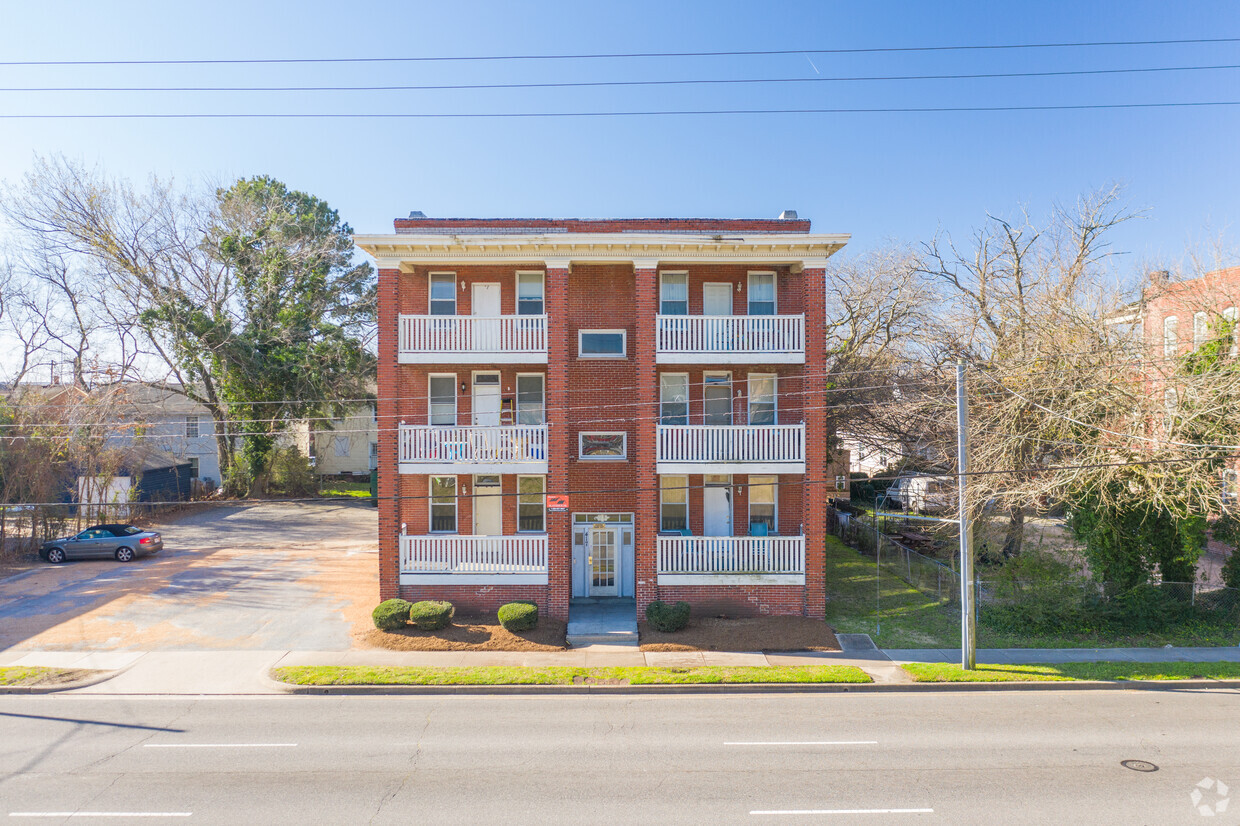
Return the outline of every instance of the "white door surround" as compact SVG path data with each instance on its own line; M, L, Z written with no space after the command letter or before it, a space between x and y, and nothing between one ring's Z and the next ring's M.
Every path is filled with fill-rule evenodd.
M705 483L703 508L704 516L703 534L707 536L733 536L732 521L732 498L731 477L708 476Z
M634 532L631 514L607 514L608 518L622 516L624 521L574 521L572 550L572 596L576 598L616 596L629 598L635 595Z
M471 324L471 346L475 352L493 352L502 349L503 337L503 321L499 318L501 314L501 288L499 283L473 283L472 288L471 315L478 317Z

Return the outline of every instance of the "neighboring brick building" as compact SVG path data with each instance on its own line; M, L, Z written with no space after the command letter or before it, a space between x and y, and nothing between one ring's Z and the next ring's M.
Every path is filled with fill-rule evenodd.
M492 609L512 599L534 599L549 616L567 618L571 597L635 597L639 614L653 599L687 599L699 610L824 616L824 524L829 499L846 496L847 461L829 457L825 418L825 260L845 245L847 235L813 235L808 220L574 219L427 219L396 219L395 234L357 236L357 245L376 259L379 271L380 596L450 599L463 610Z

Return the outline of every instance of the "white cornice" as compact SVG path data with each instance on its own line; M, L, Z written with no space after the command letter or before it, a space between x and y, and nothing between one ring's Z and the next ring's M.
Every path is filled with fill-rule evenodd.
M661 263L714 263L807 265L823 261L844 246L851 236L845 234L775 234L712 236L624 233L562 233L541 235L358 235L353 239L358 247L375 258L382 269L423 264L535 264L545 262L620 263L653 267Z

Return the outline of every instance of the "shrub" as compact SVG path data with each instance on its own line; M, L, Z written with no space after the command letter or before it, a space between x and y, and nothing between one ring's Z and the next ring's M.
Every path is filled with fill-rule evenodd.
M274 487L287 496L307 496L317 494L317 479L307 457L296 446L276 450L271 463L271 480Z
M646 617L649 624L659 631L667 633L679 631L688 625L690 613L690 605L682 600L671 606L660 600L655 600L648 605L646 611Z
M372 612L372 618L376 628L388 632L393 632L404 628L408 620L411 605L408 601L401 599L389 599L379 604Z
M1230 554L1221 569L1221 574L1225 585L1229 588L1236 588L1240 589L1240 550L1234 550Z
M515 601L501 606L498 610L498 620L502 627L511 632L527 631L535 627L538 621L538 608L536 603L528 601Z
M408 614L409 621L413 623L419 630L439 630L449 625L454 614L454 607L450 602L440 601L421 601L411 605Z

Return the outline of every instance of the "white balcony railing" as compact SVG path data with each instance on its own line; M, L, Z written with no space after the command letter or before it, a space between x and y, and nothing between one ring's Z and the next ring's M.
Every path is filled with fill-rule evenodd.
M510 536L436 535L413 536L402 535L400 539L400 576L402 583L445 584L546 584L548 573L548 539L546 535Z
M804 315L754 316L687 316L658 315L657 319L656 342L656 362L663 363L720 362L725 363L804 363Z
M658 425L657 430L657 473L689 472L722 473L768 472L805 473L805 424L787 425Z
M513 473L518 472L547 473L548 429L546 425L472 426L462 427L416 426L400 425L399 462L401 473L461 472L478 473Z
M399 321L399 362L407 363L547 363L547 317L543 315L521 315L490 317L472 316L425 316L401 315Z
M710 577L754 578L756 582L783 584L803 583L805 572L805 540L802 536L739 537L659 536L657 547L657 570L661 584L674 584L679 581L692 582L693 578Z

